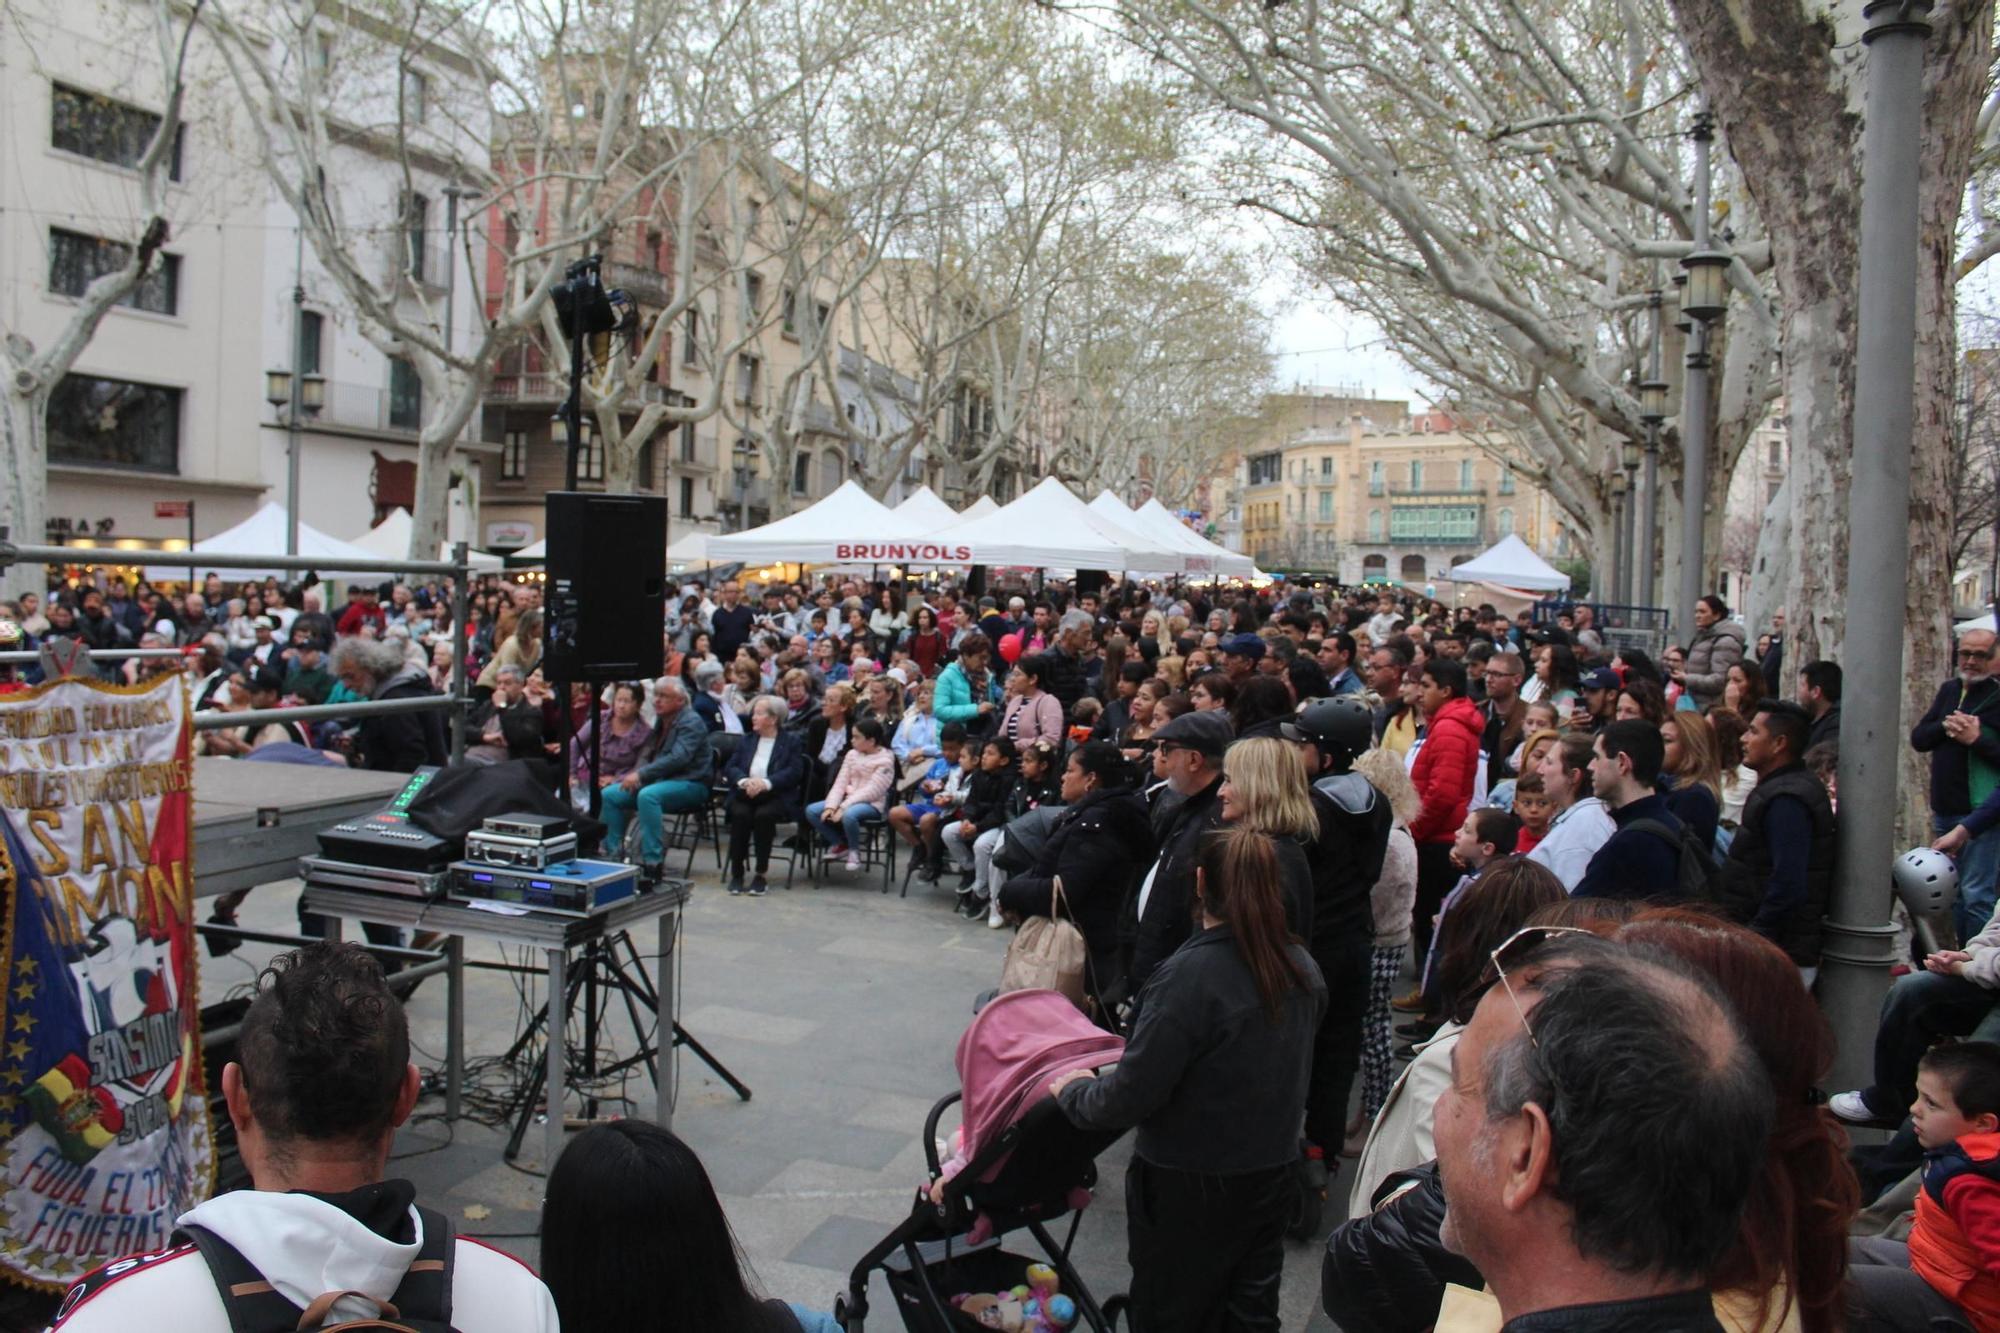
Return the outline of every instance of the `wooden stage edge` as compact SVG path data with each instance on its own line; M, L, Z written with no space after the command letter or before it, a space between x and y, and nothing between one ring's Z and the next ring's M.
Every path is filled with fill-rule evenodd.
M379 810L408 780L408 775L316 766L269 763L226 757L197 757L194 776L194 868L196 897L210 896L297 877L297 858L318 853L318 832L345 819Z

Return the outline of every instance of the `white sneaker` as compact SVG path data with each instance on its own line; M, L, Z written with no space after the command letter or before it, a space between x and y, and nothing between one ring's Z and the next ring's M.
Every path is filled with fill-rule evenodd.
M1873 1124L1884 1118L1875 1114L1866 1102L1859 1090L1838 1093L1829 1098L1828 1108L1838 1120L1853 1124Z
M857 854L850 852L846 857L844 863L845 869L851 872L862 870L862 862Z
M996 899L990 907L987 919L988 928L1002 928L1006 923Z

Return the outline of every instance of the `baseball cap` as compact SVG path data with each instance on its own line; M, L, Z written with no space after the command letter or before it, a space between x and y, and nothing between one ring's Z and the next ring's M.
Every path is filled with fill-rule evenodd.
M1617 672L1609 668L1600 667L1585 673L1580 680L1581 689L1594 691L1615 690L1622 688L1623 683Z
M253 628L257 628L270 630L276 628L275 622L270 616L259 615L252 620Z
M1220 757L1235 739L1233 730L1226 716L1217 710L1184 713L1172 719L1153 734L1152 739L1157 745L1171 745L1196 751L1212 757Z
M1241 633L1222 640L1218 648L1225 654L1242 655L1256 661L1266 654L1266 646L1262 638L1253 633Z

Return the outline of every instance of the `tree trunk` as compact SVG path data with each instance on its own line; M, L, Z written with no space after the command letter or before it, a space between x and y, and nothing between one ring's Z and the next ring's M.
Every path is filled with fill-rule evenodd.
M407 557L415 560L436 561L447 536L449 501L455 440L449 436L441 440L432 439L427 431L420 441L412 518L411 546Z
M47 497L47 453L46 430L47 388L30 371L8 368L9 381L0 410L0 455L5 460L6 480L0 492L0 526L6 529L9 540L16 544L41 544L46 541ZM21 564L0 569L0 598L16 600L25 592L44 593L46 580L41 566ZM28 393L16 392L27 385Z

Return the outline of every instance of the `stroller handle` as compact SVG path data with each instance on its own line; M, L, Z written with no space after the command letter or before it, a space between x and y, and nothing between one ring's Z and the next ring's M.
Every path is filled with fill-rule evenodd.
M948 1108L962 1100L962 1091L953 1091L940 1098L932 1107L927 1116L922 1139L930 1177L934 1181L943 1173L937 1150L937 1129L943 1114Z

